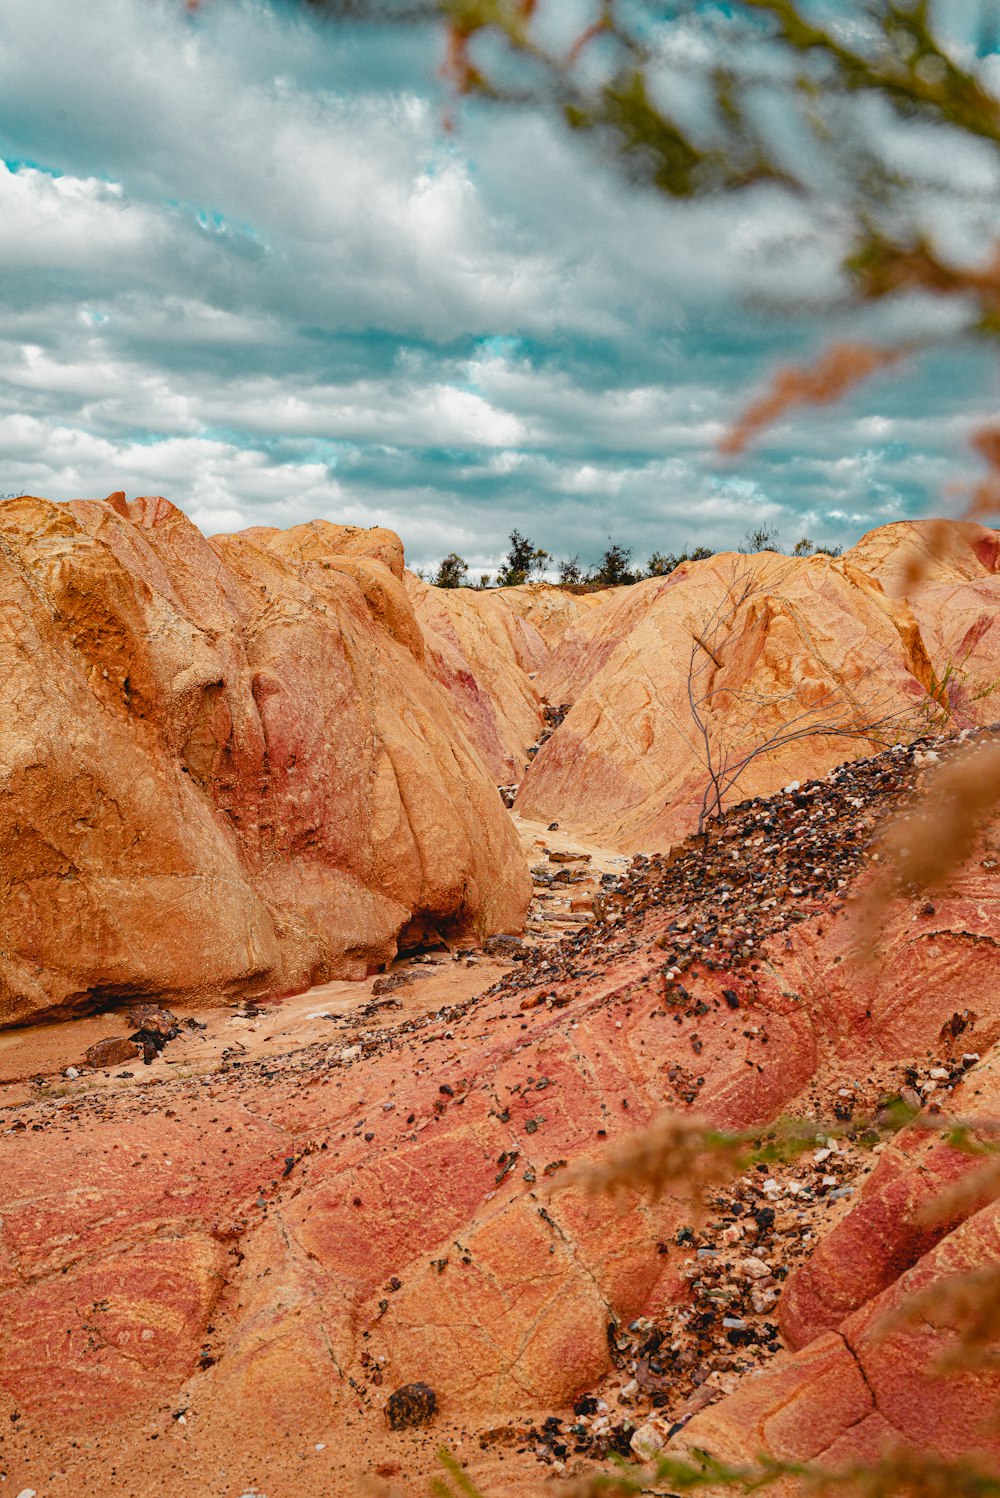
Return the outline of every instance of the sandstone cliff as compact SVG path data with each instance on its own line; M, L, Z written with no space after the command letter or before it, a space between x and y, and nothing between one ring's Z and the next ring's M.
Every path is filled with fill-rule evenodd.
M866 534L844 558L878 581L890 595L905 592L939 681L945 688L951 713L958 727L990 723L1000 717L997 693L1000 676L1000 532L969 522L952 522L942 526L900 521Z
M220 998L288 992L334 975L360 977L431 932L472 937L519 926L531 893L520 850L494 786L426 665L424 641L403 584L402 545L390 532L352 530L317 522L285 532L256 530L208 541L167 501L114 496L107 502L18 499L0 505L3 691L0 719L0 1022L103 1006L136 996Z
M516 608L512 608L506 590L442 589L431 587L407 573L407 589L426 642L429 668L450 696L469 735L498 784L519 780L528 750L541 731L543 707L533 679L549 653L540 631Z

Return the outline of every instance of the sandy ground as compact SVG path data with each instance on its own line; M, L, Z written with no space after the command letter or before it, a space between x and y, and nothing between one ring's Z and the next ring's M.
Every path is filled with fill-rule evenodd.
M248 1015L242 1003L207 1009L174 1004L170 1010L181 1020L192 1017L205 1026L205 1030L183 1030L148 1067L139 1060L105 1071L81 1070L77 1079L64 1076L68 1068L81 1068L84 1051L99 1040L128 1033L122 1013L111 1011L47 1026L13 1028L0 1034L0 1109L58 1092L69 1097L123 1087L140 1088L169 1074L179 1077L210 1074L231 1057L244 1060L287 1055L316 1041L342 1039L354 1020L371 1019L380 1012L371 1005L400 1005L407 1016L418 1015L467 998L492 984L510 964L481 957L472 965L443 952L428 957L402 958L390 970L413 980L380 1000L373 995L374 975L363 982L333 982L278 1001L256 1004L257 1013Z
M608 872L619 874L630 864L631 858L620 851L575 838L571 832L558 829L552 832L544 822L523 818L515 812L511 817L521 838L523 848L530 863L535 864L546 850L590 855L590 867L599 873Z

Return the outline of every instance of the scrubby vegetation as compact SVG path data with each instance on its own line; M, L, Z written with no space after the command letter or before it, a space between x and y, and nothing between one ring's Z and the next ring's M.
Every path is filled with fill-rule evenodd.
M608 537L608 546L599 560L590 565L582 564L578 553L560 560L514 528L509 535L509 546L494 580L489 573L481 574L475 585L481 588L517 586L547 580L572 590L591 590L630 585L647 579L667 576L684 563L706 560L715 553L706 546L686 547L678 552L653 551L645 564L633 564L633 549ZM451 552L442 560L434 574L426 579L439 587L453 588L470 585L468 563L457 552ZM737 548L744 555L768 550L781 551L778 531L772 527L749 528ZM815 554L839 555L841 548L817 543L804 536L795 543L788 554L799 557Z

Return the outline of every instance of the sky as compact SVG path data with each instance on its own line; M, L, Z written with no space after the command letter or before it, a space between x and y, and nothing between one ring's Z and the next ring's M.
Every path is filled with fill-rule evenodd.
M654 550L736 546L749 526L772 526L788 548L801 536L848 546L870 527L955 506L954 487L974 474L968 432L997 411L995 352L961 336L965 311L905 303L867 317L829 308L839 289L837 224L771 188L682 208L629 181L590 145L538 110L455 105L440 77L441 37L431 32L324 27L261 0L210 0L193 15L176 0L6 0L0 8L0 495L25 492L58 498L164 493L209 534L256 524L287 526L314 518L397 529L413 566L428 567L455 549L478 571L496 569L513 526L553 553L594 563L612 538L642 561ZM778 365L819 351L832 337L934 325L941 344L826 411L790 414L738 459L720 457L718 441ZM972 205L1000 199L997 161L955 144L945 165Z

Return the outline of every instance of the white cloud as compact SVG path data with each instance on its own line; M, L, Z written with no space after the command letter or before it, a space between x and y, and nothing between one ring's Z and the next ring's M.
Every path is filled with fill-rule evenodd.
M829 515L830 540L850 540L849 528L932 501L954 472L967 433L990 403L982 358L943 384L919 369L884 378L835 411L788 414L736 465L719 461L718 439L778 358L807 355L819 334L741 303L742 295L814 300L837 286L838 224L769 189L684 209L629 187L586 143L530 112L461 109L455 135L445 135L434 46L407 32L391 37L320 30L260 0L228 0L188 17L178 0L5 0L0 46L0 147L15 167L0 166L0 492L20 487L60 497L113 491L167 493L210 531L251 522L283 524L318 516L397 525L418 562L457 548L477 565L495 565L513 523L553 550L599 554L611 529L639 553L697 543L726 545L761 517L795 530L805 516ZM876 315L886 337L957 330L966 314L912 299ZM972 157L961 166L965 185L978 182Z

